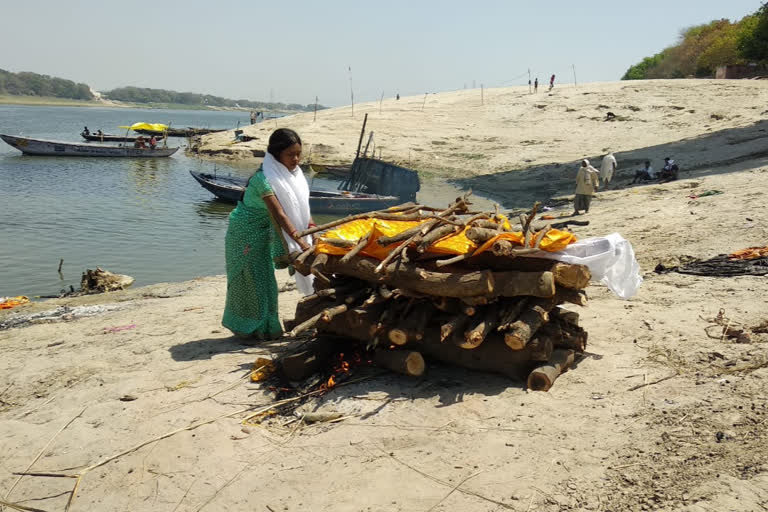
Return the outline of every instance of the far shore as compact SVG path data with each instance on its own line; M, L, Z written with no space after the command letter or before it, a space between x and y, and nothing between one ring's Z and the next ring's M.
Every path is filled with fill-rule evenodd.
M62 98L38 96L10 95L0 95L0 105L13 105L59 107L89 107L112 108L125 108L162 110L195 110L218 111L251 112L254 108L195 105L168 103L134 103L106 100L81 100ZM293 111L279 112L288 116L297 113Z

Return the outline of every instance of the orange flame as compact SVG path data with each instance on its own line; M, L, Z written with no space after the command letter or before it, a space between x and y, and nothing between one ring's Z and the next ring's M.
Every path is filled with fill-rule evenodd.
M335 380L333 375L331 376L330 376L326 384L326 388L328 389L333 388L336 384Z

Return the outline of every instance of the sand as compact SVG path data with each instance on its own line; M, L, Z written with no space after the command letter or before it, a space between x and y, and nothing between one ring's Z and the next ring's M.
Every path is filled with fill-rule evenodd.
M430 364L423 378L411 380L393 374L335 389L311 407L346 415L339 423L304 426L273 421L261 426L243 426L241 413L156 441L87 473L71 510L353 510L518 510L664 510L687 511L763 510L768 503L767 426L768 333L752 334L752 343L738 344L708 328L721 309L732 325L754 327L768 319L768 281L763 277L714 278L652 272L657 263L671 264L688 256L704 258L767 242L768 214L764 208L768 157L757 155L726 165L701 165L676 182L599 191L586 218L591 225L574 229L581 238L619 232L633 243L646 280L634 300L621 301L599 283L589 286L590 304L581 310L582 324L589 333L588 355L547 393L527 392L522 385L499 377ZM219 326L225 291L223 275L80 298L52 300L21 307L0 316L48 311L61 304L71 307L67 319L0 330L0 500L30 463L36 472L90 465L168 432L270 402L272 392L243 380L255 359L278 351L281 345L246 345ZM45 510L64 510L73 480L25 476L7 499ZM285 273L279 273L281 316L289 318L298 296ZM702 87L765 87L759 82L702 82ZM731 160L731 146L707 147L715 159ZM647 124L646 132L664 132L665 117ZM670 132L656 144L672 144L686 134ZM706 190L720 190L724 194L689 199ZM570 141L572 133L550 134ZM722 106L728 115L747 115ZM628 84L610 85L616 92Z

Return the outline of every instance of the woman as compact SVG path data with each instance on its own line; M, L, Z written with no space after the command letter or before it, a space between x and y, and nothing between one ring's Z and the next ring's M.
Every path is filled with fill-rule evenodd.
M299 164L302 148L301 140L295 131L283 128L273 132L269 139L268 151L260 168L249 180L243 196L231 214L226 239L227 298L222 324L236 334L264 339L274 339L282 334L277 305L278 291L274 272L276 259L290 252L307 250L313 241L311 236L299 237L298 233L314 225L309 211L309 188ZM306 295L313 293L312 278L295 273L298 290Z
M573 215L579 215L580 209L588 213L593 195L597 189L599 184L599 173L595 168L590 165L589 161L585 159L582 162L576 177L576 186L574 202L574 210Z

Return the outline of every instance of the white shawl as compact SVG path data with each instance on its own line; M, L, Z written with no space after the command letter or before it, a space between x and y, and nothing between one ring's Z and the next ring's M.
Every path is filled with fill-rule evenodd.
M288 169L268 152L264 158L262 166L265 177L270 185L285 213L297 230L302 231L307 229L311 218L309 203L309 187L302 171L299 166L292 170ZM314 276L304 276L298 273L294 275L298 289L302 294L307 295L314 293L313 286ZM300 251L300 246L285 230L281 230L288 247L289 252ZM312 236L308 235L303 238L307 244L312 245Z

